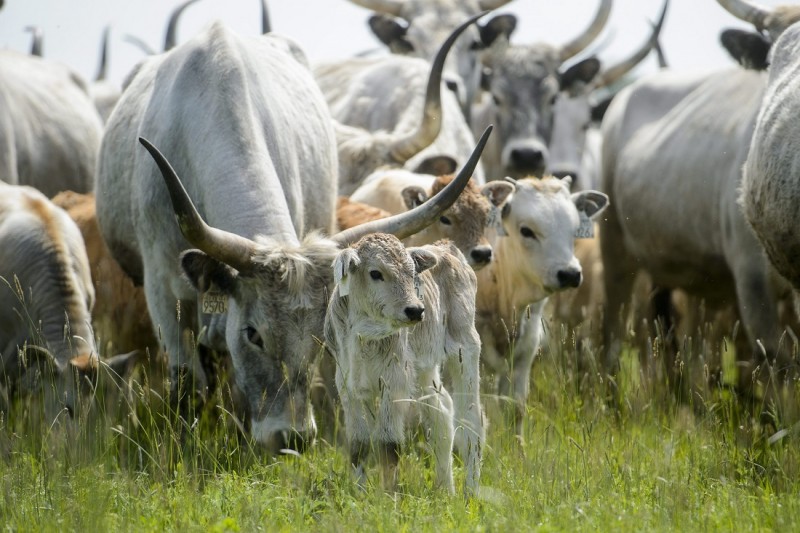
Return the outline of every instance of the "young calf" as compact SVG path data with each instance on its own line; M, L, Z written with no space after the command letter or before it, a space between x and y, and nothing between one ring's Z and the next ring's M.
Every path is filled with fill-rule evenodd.
M473 493L478 487L484 434L479 393L480 340L474 325L477 283L475 274L458 248L448 241L407 249L393 236L373 233L340 252L333 265L336 284L324 323L326 342L337 362L336 383L342 403L352 463L360 484L365 481L364 462L372 446L378 452L384 471L384 487L395 488L399 446L404 440L406 425L413 407L417 406L436 460L437 485L453 494L452 453L454 440L467 469L466 492ZM443 386L441 375L444 366L452 383L453 399Z

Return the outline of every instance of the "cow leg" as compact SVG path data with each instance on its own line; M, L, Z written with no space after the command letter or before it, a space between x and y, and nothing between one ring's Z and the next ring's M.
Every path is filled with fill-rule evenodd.
M369 454L372 431L374 424L374 415L369 412L364 401L354 398L345 390L340 390L341 403L344 415L345 425L350 451L350 460L353 467L356 483L362 488L366 488L366 481L365 462Z
M196 352L196 334L195 330L196 302L189 300L176 300L165 276L160 276L156 273L145 272L144 287L146 299L154 330L158 332L162 343L162 347L167 353L170 370L170 400L173 406L177 408L182 415L189 415L189 407L196 400L206 398L207 386L206 376Z
M419 399L421 414L427 437L435 458L437 486L444 489L450 494L454 494L454 486L452 470L452 455L454 435L453 422L453 402L448 392L443 385L438 367L418 371L419 389L422 395Z
M530 310L523 312L518 327L519 333L515 341L510 355L511 361L511 371L510 380L505 383L501 381L501 393L511 398L511 418L514 424L516 437L523 443L523 425L530 388L530 379L532 366L539 347L542 334L542 312L547 300L543 300L530 306Z
M479 370L480 342L476 344L472 343L461 346L455 355L450 355L446 362L447 374L450 379L454 409L454 445L459 455L466 465L466 492L468 496L476 494L479 487L482 452L485 440L484 416L480 399L480 383Z
M612 202L611 208L605 211L603 220L600 225L600 243L604 272L604 285L606 297L606 306L603 318L603 334L604 358L602 366L608 386L609 400L615 403L618 398L618 388L616 384L616 378L619 372L621 344L625 336L626 316L625 307L630 302L638 268L633 257L627 252L621 227Z

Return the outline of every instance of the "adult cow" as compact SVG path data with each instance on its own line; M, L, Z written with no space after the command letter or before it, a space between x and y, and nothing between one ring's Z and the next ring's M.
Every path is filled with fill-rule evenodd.
M3 49L0 54L0 175L7 183L33 186L49 197L67 189L84 192L92 190L102 126L100 118L89 95L86 82L68 67L40 58Z
M603 188L611 197L612 206L600 227L608 304L604 319L604 336L607 349L605 367L613 375L618 367L618 349L624 330L619 311L629 297L635 273L643 267L657 286L682 289L704 298L710 306L737 305L749 346L739 351L741 388L751 389L751 368L764 360L764 351L770 361L778 355L780 328L778 324L775 277L737 203L742 165L746 159L758 108L765 92L766 74L751 69L729 68L698 76L683 76L670 72L659 73L636 82L618 94L610 106L603 123ZM740 54L761 53L760 65L765 63L763 43L759 38L755 47L751 38L740 33L726 33L727 48ZM667 364L673 385L679 382L679 365L669 358Z
M349 195L359 186L365 177L382 166L398 166L424 173L432 172L431 167L444 167L438 174L452 173L457 164L465 162L474 146L474 137L459 109L457 100L450 91L441 92L442 73L449 51L460 35L485 13L481 13L466 20L453 30L442 43L432 64L420 59L395 56L372 58L357 58L315 65L314 73L335 119L340 123L337 127L340 162L340 194ZM484 182L483 172L479 167L475 177L480 184Z
M580 36L560 47L542 43L528 45L510 45L509 39L516 26L516 18L512 15L503 15L495 18L482 30L482 38L489 47L483 54L485 70L484 84L486 91L473 113L473 132L489 124L497 124L497 132L487 150L484 160L485 169L490 179L499 179L505 176L520 178L531 175L542 176L547 167L548 157L548 146L552 137L553 103L560 91L568 89L571 84L589 83L598 72L599 65L596 59L591 58L578 62L562 72L562 65L585 48L600 34L608 19L613 0L602 0L591 24Z
M153 325L160 329L176 387L182 374L188 374L202 394L207 382L195 351L191 332L204 332L196 340L202 347L227 351L232 357L236 382L249 402L253 437L273 452L290 446L301 451L314 437L315 425L307 395L308 372L317 350L313 337L321 335L325 304L331 281L330 265L340 243L348 243L371 231L388 231L404 237L434 220L455 198L470 175L462 176L442 200L400 219L394 217L349 230L329 239L313 230L332 231L337 188L337 152L331 117L300 49L291 41L273 34L257 37L240 37L218 22L169 53L146 60L130 83L109 122L101 150L97 185L98 221L111 252L130 276L143 283ZM159 168L136 143L136 136L147 137L153 144L143 141ZM153 146L169 155L173 168ZM179 183L175 170L184 177L185 189ZM181 232L173 222L173 205ZM190 244L200 249L182 253ZM169 197L161 178L168 180Z
M396 54L432 61L439 45L451 31L460 25L462 21L483 11L496 9L507 4L512 0L349 0L353 3L375 11L369 20L369 26L377 38ZM466 119L470 121L471 105L478 92L481 75L480 52L484 46L484 30L491 25L491 21L477 29L471 29L456 43L454 53L445 68L445 78L449 87L455 94Z
M769 9L742 1L729 3L726 7L737 16L753 24L758 29L767 29L772 38L777 38L772 48L767 89L762 101L743 174L741 200L745 215L775 268L790 282L796 291L800 289L800 240L797 236L797 213L800 188L800 158L798 154L798 129L795 122L800 104L800 84L797 74L800 68L800 25L795 24L783 31L789 24L797 20L800 13L800 6Z

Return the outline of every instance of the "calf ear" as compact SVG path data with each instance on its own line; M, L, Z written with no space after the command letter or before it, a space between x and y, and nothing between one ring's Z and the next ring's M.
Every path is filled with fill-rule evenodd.
M106 359L100 360L101 365L108 368L112 376L127 380L133 373L137 365L145 361L145 352L141 350L135 350L128 353L116 355Z
M229 266L211 257L199 250L192 249L184 252L180 255L181 266L186 277L194 288L201 293L205 293L213 287L227 294L232 294L237 276L237 272Z
M334 279L334 284L338 285L340 298L349 294L350 275L356 267L360 265L361 261L355 249L348 247L340 251L335 258L333 263Z
M435 176L440 176L453 174L457 168L457 163L454 158L444 155L440 155L436 156L432 156L425 159L412 171L421 174L427 174Z
M438 260L437 256L433 253L421 247L412 247L407 249L408 252L415 264L415 270L417 274L419 274L433 267L437 264Z
M509 14L502 14L494 17L485 24L480 26L479 29L482 43L486 46L490 46L496 41L498 37L503 36L508 40L515 29L517 24L517 20L516 16Z
M590 57L579 62L571 66L561 74L561 80L560 82L561 90L568 90L572 88L575 83L581 82L587 84L593 80L600 70L600 61L594 57Z
M487 197L493 206L500 207L505 203L508 198L514 191L514 186L508 182L502 181L490 181L481 188L481 192Z
M608 206L609 200L607 194L592 190L588 190L572 194L572 199L578 211L590 219L592 219L599 215Z
M402 197L406 206L409 210L413 209L428 200L428 194L422 187L416 186L408 186L401 191Z
M374 14L369 18L368 23L375 36L395 53L401 54L410 52L414 49L410 42L404 39L408 28L399 23L397 18L383 14Z
M771 44L769 40L759 33L736 29L727 29L720 34L720 40L722 45L734 59L743 67L747 69L758 70L766 70L769 64L768 60L768 56Z

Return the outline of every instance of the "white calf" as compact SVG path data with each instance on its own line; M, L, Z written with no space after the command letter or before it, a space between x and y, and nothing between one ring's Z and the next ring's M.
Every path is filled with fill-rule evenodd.
M452 451L454 442L466 465L466 491L473 494L479 485L481 459L484 437L479 391L480 339L474 326L476 277L463 255L454 245L447 241L421 247L404 248L397 238L383 234L372 234L340 252L334 262L334 276L337 283L329 304L325 325L326 342L337 362L336 383L343 407L352 463L360 484L365 481L364 462L372 445L378 453L383 467L385 489L396 487L398 452L412 408L417 406L436 460L437 485L453 494ZM452 385L454 397L443 387L441 374L443 366Z

